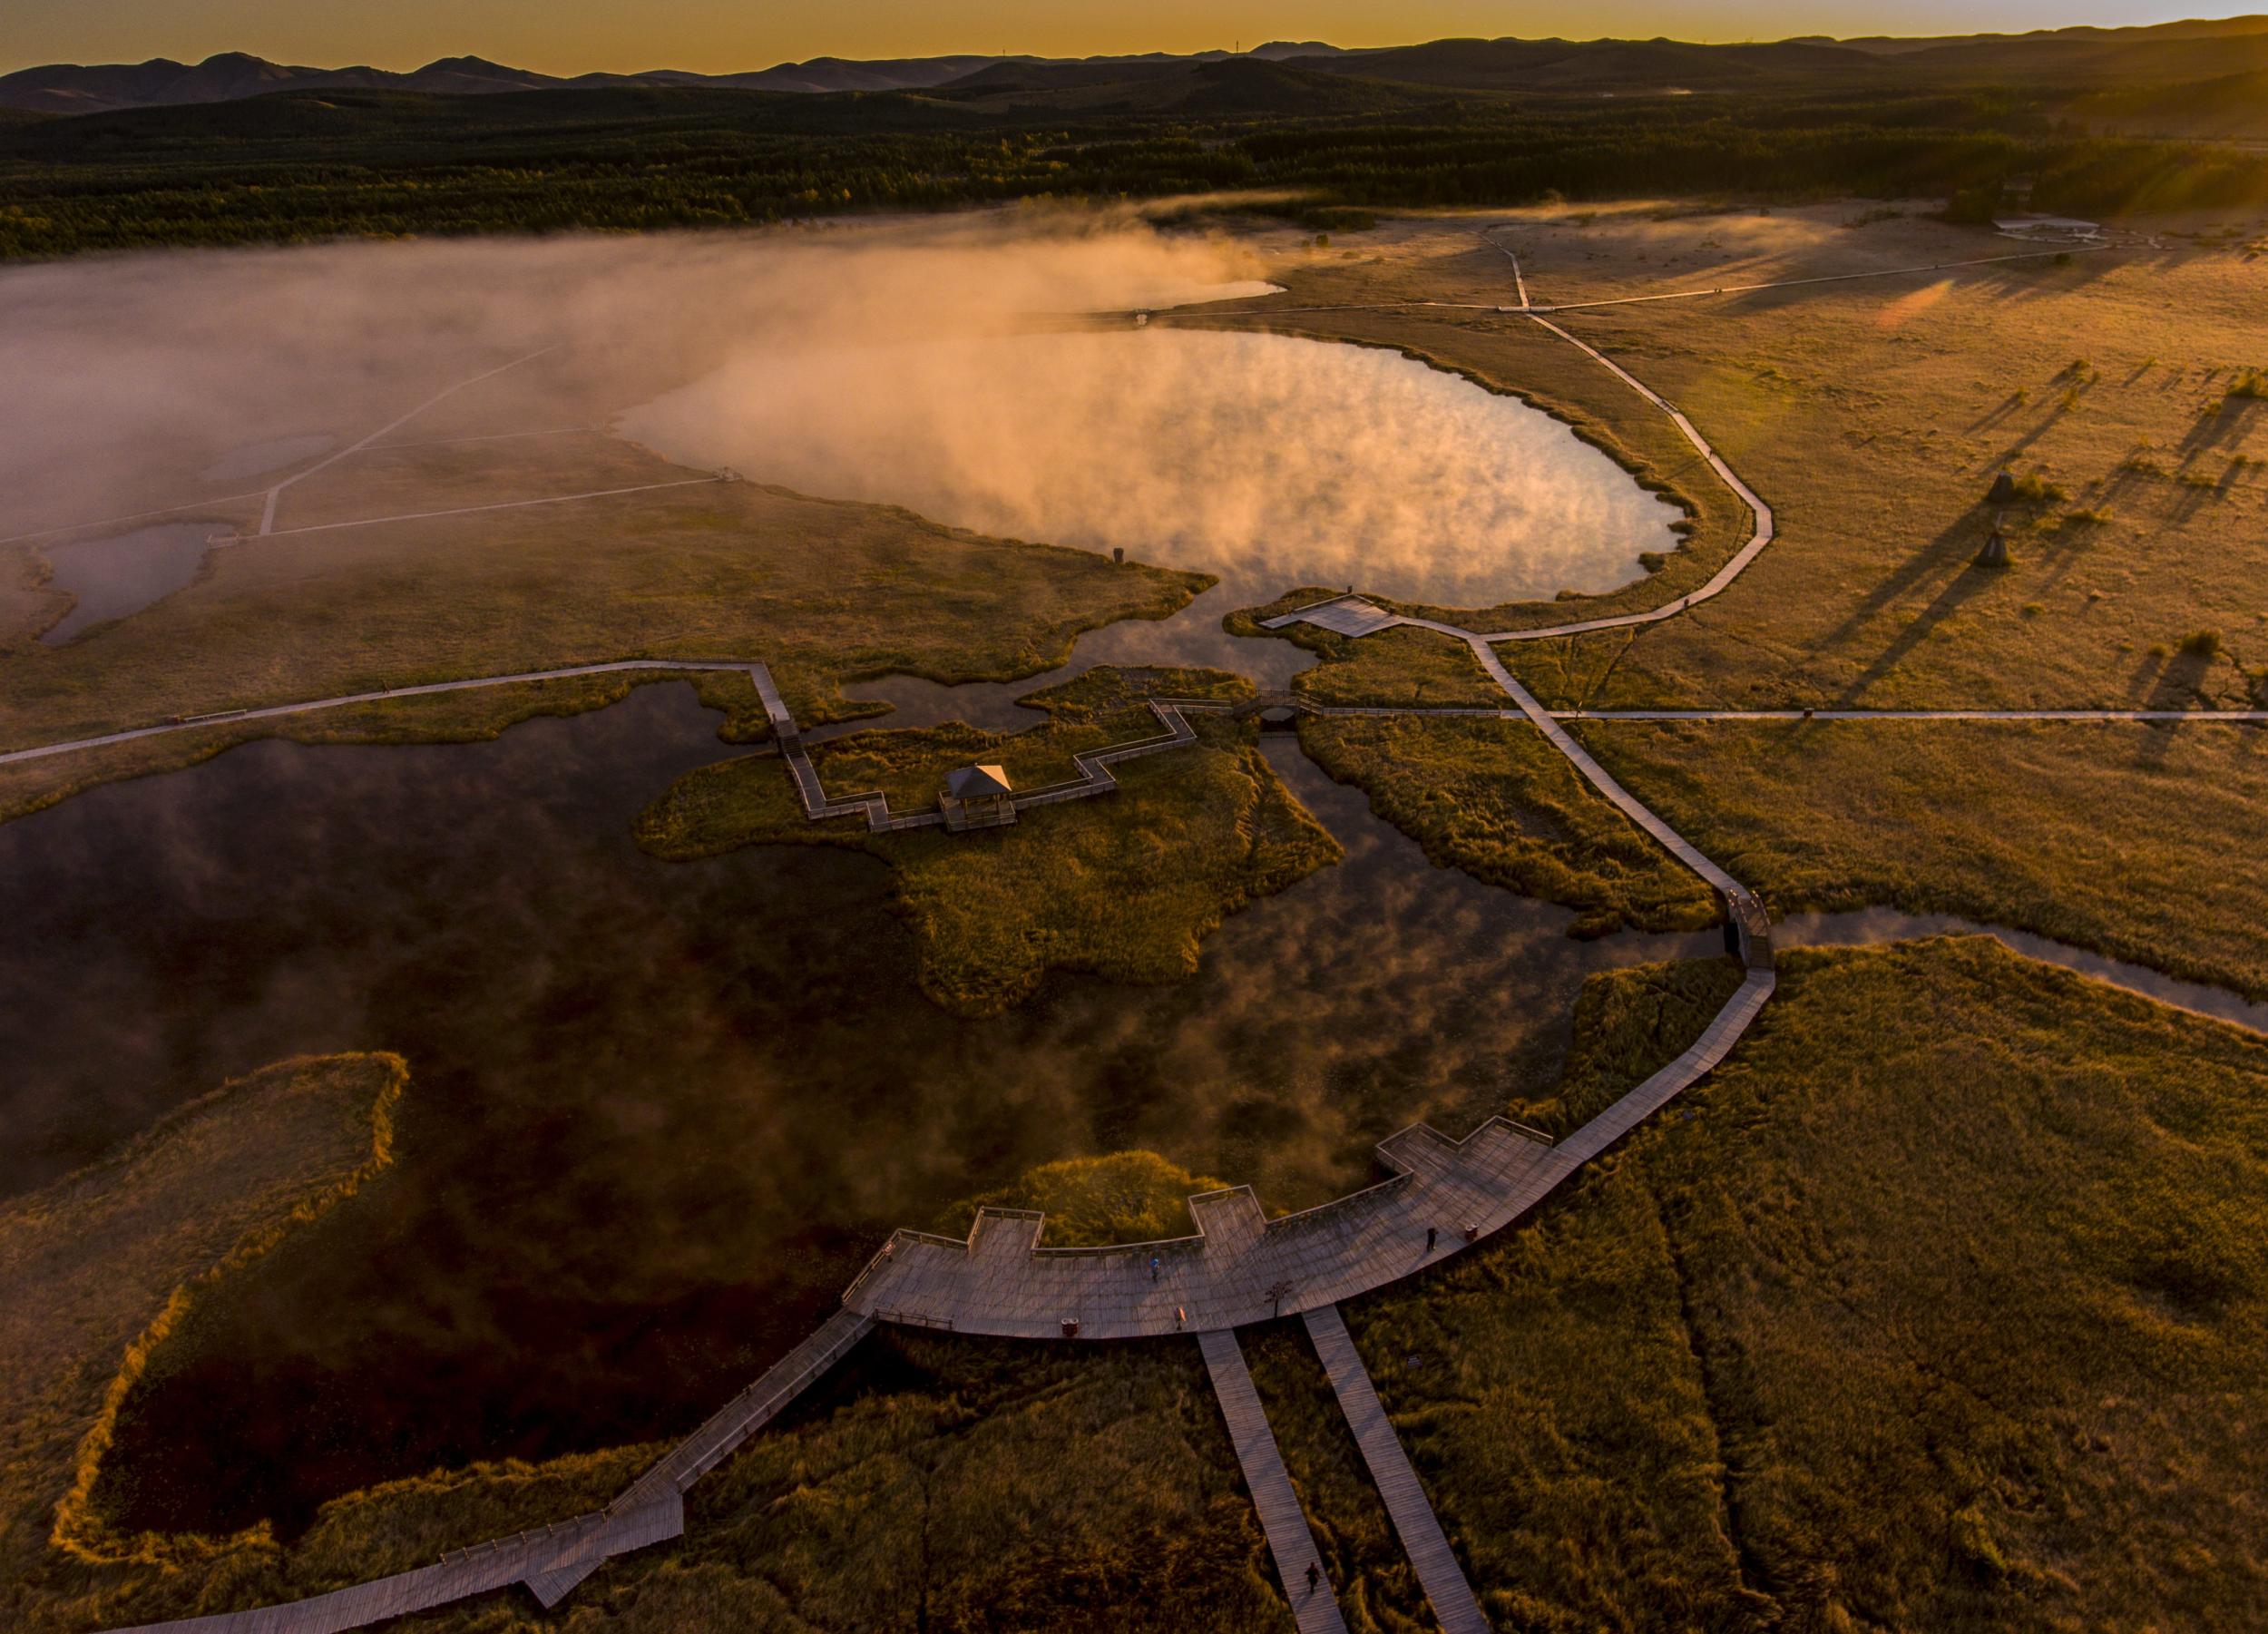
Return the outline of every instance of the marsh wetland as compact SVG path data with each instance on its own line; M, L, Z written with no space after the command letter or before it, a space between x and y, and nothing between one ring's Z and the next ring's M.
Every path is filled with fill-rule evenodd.
M810 1327L890 1227L923 1224L1039 1162L1138 1146L1255 1184L1274 1208L1306 1207L1367 1181L1374 1141L1418 1117L1457 1131L1555 1081L1577 989L1590 971L1715 951L1716 933L1570 941L1568 913L1444 872L1278 739L1270 760L1349 850L1346 861L1243 912L1212 937L1195 981L1148 990L1064 976L1002 1019L960 1022L920 998L879 864L826 850L763 847L681 866L640 856L631 823L674 776L730 752L685 688L653 687L599 713L520 725L492 744L379 749L253 744L186 773L99 789L0 831L0 979L24 998L0 1022L19 1140L6 1173L18 1189L74 1165L221 1078L293 1054L386 1046L411 1063L394 1171L272 1257L192 1327L132 1409L113 1465L132 1525L206 1531L305 1520L314 1503L368 1482L489 1456L542 1457L682 1430Z
M2223 933L2257 893L2213 876L2257 833L2253 725L1502 719L1523 684L1554 707L1717 699L2093 699L2087 641L2036 650L1929 637L2033 593L2009 619L2036 647L2067 575L2115 588L2091 641L2138 635L2175 616L2134 543L2147 520L2020 521L2007 577L1944 589L1980 523L1975 474L1901 417L2000 380L1905 379L1907 328L1998 327L2010 379L2072 379L2062 348L2105 300L2152 300L2129 270L2047 266L1696 308L1644 305L1584 330L1661 379L1748 471L1784 529L1706 607L1643 629L1469 646L1459 632L1619 612L1689 594L1747 535L1715 455L1564 336L1482 306L1503 296L1509 247L1447 217L1359 240L1137 250L1154 287L1318 304L1265 334L1199 309L1139 332L1000 321L1111 308L1122 269L1085 239L1004 249L914 233L904 258L833 248L544 246L463 389L384 379L385 403L267 409L174 469L273 481L274 536L207 564L161 523L115 588L76 570L93 540L42 546L1 653L10 745L228 706L352 694L277 741L193 716L0 822L0 1199L36 1212L131 1143L220 1116L213 1087L295 1057L391 1051L406 1064L382 1164L173 1310L80 1454L93 1513L165 1572L135 1614L262 1605L421 1564L439 1551L582 1512L836 1313L893 1228L960 1232L976 1199L1060 1198L1086 1242L1181 1229L1182 1179L1249 1182L1270 1212L1305 1208L1376 1179L1375 1142L1415 1120L1461 1136L1495 1113L1560 1136L1685 1060L1756 980L1719 956L1751 886L1780 920L1785 992L1614 1156L1455 1261L1346 1300L1347 1318L1460 1559L1500 1624L1658 1626L1667 1605L1927 1626L1833 1588L1819 1538L1892 1531L1915 1561L1962 1551L1951 1594L1989 1627L2015 1598L2067 1596L2038 1560L2099 1559L2116 1528L2030 1542L2012 1447L2088 1445L2065 1422L2150 1394L2106 1341L2061 1354L2036 1332L2078 1331L2054 1297L2010 1351L2045 1358L2020 1392L1944 1336L1904 1354L1932 1277L2032 1286L1999 1244L1962 1242L1966 1271L1911 1250L1921 1218L1955 1220L2005 1188L2090 1189L2074 1224L2026 1214L2027 1262L2066 1258L2056 1296L2184 1357L2201 1445L2257 1388L2257 1355L2220 1342L2262 1284L2244 1208L2186 1188L2173 1244L2127 1204L2133 1142L2079 1140L2090 1107L2188 1138L2203 1072L2229 1162L2257 1165L2258 940ZM927 1605L933 1502L961 1549L942 1570L988 1627L996 1581L1027 1582L1026 1626L1175 1590L1278 1609L1250 1504L1187 1345L990 1345L885 1317L855 1360L736 1459L680 1548L617 1563L571 1606L692 1627L669 1596L776 1597L806 1626L879 1627L916 1557ZM638 685L572 667L635 657L770 662L813 762L919 803L939 756L1017 761L1012 741L1075 697L1064 739L1151 729L1146 699L1203 693L1186 747L1130 764L1111 800L1039 808L1008 830L832 837L806 817L747 670ZM1852 268L1877 279L1977 247L1935 220L1876 245L1827 206L1752 218L1539 210L1518 219L1526 259L1565 286ZM1312 1356L1276 1326L1246 1331L1334 1586L1366 1634L1423 1614ZM1817 1384L1849 1336L1784 1348L1813 1295L1864 1335L1872 1401L1990 1401L2006 1422L1947 1432L1971 1482L1919 1458L1882 1515L1826 1526L1864 1459L1816 1433L1795 1477L1754 1451L1843 1410ZM1189 907L1187 975L1110 982L1027 894L1150 912L1143 876L1257 868L1271 811L1328 831L1265 886ZM712 348L689 327L627 368L613 347L538 349L525 310L812 311L810 334L934 286L941 333L784 341L752 318L751 339ZM932 1001L924 889L1010 940L1049 944L1035 987L981 1015ZM1224 618L1349 582L1425 626L1293 639ZM2193 653L2200 702L2237 700L2236 568L2206 580L2233 655ZM433 1545L338 1551L368 1516L463 1502ZM2153 909L2101 866L2097 834L2155 828ZM307 266L481 269L503 251L308 252ZM1342 709L1267 733L1229 711L1245 684ZM1847 519L1805 475L1838 459L1899 492ZM562 666L557 680L400 700L363 688ZM294 464L339 450L332 425L415 424L292 487ZM2192 263L2188 299L2226 327L2242 304L2220 264ZM1730 325L1788 367L1737 375L1711 351ZM1080 1463L1092 1539L1037 1473ZM1728 893L1602 785L1739 876ZM1992 1118L2009 1155L1961 1169L1969 1120Z

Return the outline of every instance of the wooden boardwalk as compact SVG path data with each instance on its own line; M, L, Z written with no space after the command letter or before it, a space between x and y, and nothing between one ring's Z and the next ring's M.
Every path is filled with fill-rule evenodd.
M1491 1634L1491 1629L1400 1442L1335 1305L1305 1311L1304 1322L1404 1550L1445 1634Z
M1098 1248L1043 1247L1044 1217L1031 1210L981 1209L966 1239L899 1229L845 1293L846 1306L881 1321L989 1336L1053 1341L1144 1337L1238 1326L1326 1306L1389 1285L1517 1220L1612 1142L1719 1064L1769 998L1775 982L1770 968L1751 968L1733 997L1687 1051L1556 1145L1499 1117L1458 1142L1418 1123L1381 1142L1377 1152L1391 1179L1315 1208L1269 1219L1249 1186L1191 1198L1196 1231L1188 1237Z
M74 740L0 751L0 766L211 727L277 719L365 704L587 676L648 671L694 672L738 671L749 674L761 692L770 682L762 664L742 660L705 660L640 659L584 664L445 681L390 687L298 703L220 710Z
M1259 1515L1281 1582L1301 1634L1344 1634L1345 1625L1247 1367L1233 1330L1201 1334L1199 1343L1246 1484ZM1311 1582L1308 1574L1311 1565L1318 1574Z
M894 815L882 790L871 790L829 797L793 718L762 663L748 666L799 795L807 819L816 821L862 815L872 832L888 832L945 825L942 810ZM1154 735L1094 749L1075 751L1072 758L1078 776L1058 783L1012 794L1010 803L1014 812L1112 793L1119 787L1110 768L1117 763L1195 743L1196 735L1175 701L1151 699L1148 705L1162 729Z
M1768 925L1755 896L1621 788L1498 661L1490 644L1667 619L1726 587L1773 538L1773 515L1676 409L1596 350L1547 322L1663 410L1755 514L1754 536L1700 592L1650 613L1489 635L1391 613L1350 593L1269 621L1278 626L1304 619L1353 638L1411 623L1465 640L1517 708L1622 812L1721 893L1737 927L1748 972L1739 990L1692 1047L1558 1145L1499 1117L1458 1142L1415 1124L1380 1144L1387 1180L1323 1207L1270 1221L1249 1187L1192 1198L1192 1237L1095 1250L1042 1248L1043 1217L1028 1211L981 1209L965 1242L899 1230L845 1292L844 1308L600 1512L447 1555L433 1566L285 1605L144 1627L142 1634L332 1634L521 1582L551 1607L610 1557L683 1533L683 1493L857 1343L877 1319L967 1332L1058 1340L1196 1332L1301 1634L1344 1634L1328 1582L1306 1575L1321 1563L1232 1329L1270 1316L1300 1312L1437 1618L1452 1634L1488 1628L1336 1311L1336 1301L1392 1283L1509 1225L1605 1148L1721 1062L1774 992ZM226 712L0 755L0 764L174 731L427 693L636 670L740 670L755 685L810 818L863 815L873 828L915 827L937 816L894 817L879 793L828 798L789 709L761 662L635 660L383 690L300 704ZM1079 778L1020 797L1019 804L1082 797L1115 788L1110 764L1194 740L1178 707L1151 700L1159 735L1075 756Z

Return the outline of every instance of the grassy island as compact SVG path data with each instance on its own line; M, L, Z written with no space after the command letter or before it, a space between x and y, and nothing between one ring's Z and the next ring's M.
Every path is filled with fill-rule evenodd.
M1196 744L1119 766L1116 795L1026 810L1013 827L958 835L937 828L873 834L857 817L809 823L782 759L752 756L702 768L681 778L640 817L638 839L653 855L685 861L756 843L847 846L883 857L894 870L898 902L919 942L923 988L943 1007L973 1016L998 1013L1028 997L1050 970L1089 971L1121 982L1160 983L1194 970L1200 941L1230 912L1338 859L1339 846L1286 788L1256 749L1255 725L1195 714ZM1072 752L1155 735L1159 729L1143 698L1243 695L1249 686L1216 671L1098 670L1027 700L1049 713L1046 724L1007 736L951 723L930 729L865 731L812 746L812 760L830 792L882 789L896 812L932 807L947 770L975 762L998 762L1025 788L1072 775Z

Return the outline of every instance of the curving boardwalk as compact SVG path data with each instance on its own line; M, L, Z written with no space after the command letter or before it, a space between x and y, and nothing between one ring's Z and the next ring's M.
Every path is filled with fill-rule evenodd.
M1499 1117L1458 1142L1419 1122L1392 1135L1376 1150L1391 1179L1313 1209L1268 1219L1251 1187L1238 1187L1190 1199L1197 1231L1189 1237L1100 1248L1052 1248L1042 1246L1043 1216L1031 1210L981 1209L965 1240L899 1229L845 1293L846 1306L880 1321L1005 1337L1072 1341L1157 1336L1233 1327L1318 1308L1384 1287L1453 1255L1520 1218L1611 1143L1720 1063L1774 990L1771 969L1750 968L1736 993L1690 1049L1556 1145Z

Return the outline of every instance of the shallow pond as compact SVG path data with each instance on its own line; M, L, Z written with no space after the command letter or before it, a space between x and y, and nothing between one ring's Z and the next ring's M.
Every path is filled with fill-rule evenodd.
M0 1055L9 1064L0 1183L14 1190L54 1176L228 1075L299 1051L387 1047L412 1062L395 1171L254 1272L196 1366L135 1398L118 1453L142 1524L204 1527L304 1519L314 1502L370 1481L504 1453L534 1456L684 1431L810 1328L891 1226L932 1224L953 1202L1052 1158L1143 1145L1288 1207L1320 1201L1372 1176L1370 1145L1415 1116L1460 1133L1508 1099L1553 1083L1582 976L1611 964L1716 952L1716 934L1569 941L1567 914L1439 869L1279 739L1271 758L1350 850L1347 861L1229 919L1189 982L1149 990L1061 978L1006 1018L966 1023L922 1000L882 864L852 854L781 846L675 866L636 852L630 823L675 774L729 753L685 687L663 684L596 715L523 724L491 744L386 749L252 744L175 776L103 787L0 831Z
M1273 335L1156 328L1143 331L1008 335L907 346L773 350L733 363L623 417L622 433L691 465L724 466L816 494L902 504L938 521L1000 535L1081 546L1222 575L1227 606L1256 604L1296 586L1352 584L1390 597L1461 607L1615 588L1641 573L1640 553L1673 549L1678 512L1540 410L1388 350Z
M54 569L53 582L78 598L65 617L40 637L49 646L64 643L92 624L130 614L193 582L206 554L208 539L214 533L231 531L231 524L212 521L158 523L120 534L43 548Z

